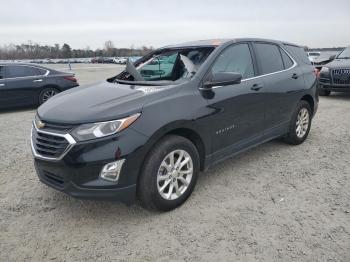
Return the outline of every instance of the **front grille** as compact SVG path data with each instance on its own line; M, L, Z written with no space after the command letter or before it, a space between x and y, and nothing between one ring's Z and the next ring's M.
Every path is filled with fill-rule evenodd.
M37 154L44 157L53 158L57 159L61 157L67 149L69 147L69 143L66 139L65 137L53 134L44 133L36 130L36 128L33 128L32 136L32 140L33 148Z
M333 84L340 85L350 85L350 69L333 69L332 72L332 78Z
M76 126L69 124L60 124L44 121L42 121L45 125L43 129L41 130L45 130L50 131L50 130L64 132L66 133L73 129Z

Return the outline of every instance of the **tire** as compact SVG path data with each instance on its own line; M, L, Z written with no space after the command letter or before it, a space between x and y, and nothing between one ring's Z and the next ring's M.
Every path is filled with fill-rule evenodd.
M306 139L309 133L311 127L312 115L312 111L310 105L307 101L301 100L298 104L293 114L290 125L288 133L284 139L285 142L294 145L298 145L304 142ZM307 116L307 120L306 122L306 118ZM300 120L302 120L301 122L300 124ZM306 123L307 121L307 125L306 127Z
M200 163L198 151L191 141L183 137L175 135L167 135L158 142L151 150L146 158L138 183L138 191L137 189L138 198L144 207L151 210L168 211L174 209L183 204L191 194L195 186L198 176ZM178 169L181 172L175 171L171 172L170 161L172 153L175 165L181 154L183 154ZM181 163L186 163L182 168L179 168ZM190 172L192 166L192 173ZM190 160L187 160L189 156Z
M60 92L58 89L50 87L46 88L44 88L41 92L39 96L39 105L40 105L46 102L48 99L57 94Z
M319 95L322 96L329 96L331 92L332 91L320 89L319 91Z

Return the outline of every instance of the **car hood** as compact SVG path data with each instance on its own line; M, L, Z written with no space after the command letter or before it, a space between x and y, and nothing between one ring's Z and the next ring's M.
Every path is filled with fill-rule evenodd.
M350 59L336 59L326 65L325 66L332 69L349 68L350 68Z
M41 119L45 121L56 123L79 124L84 123L104 121L118 119L129 115L141 111L144 104L150 101L156 95L161 96L164 90L169 90L171 86L141 86L110 83L106 81L88 86L77 87L61 93L55 96L38 108L38 114Z

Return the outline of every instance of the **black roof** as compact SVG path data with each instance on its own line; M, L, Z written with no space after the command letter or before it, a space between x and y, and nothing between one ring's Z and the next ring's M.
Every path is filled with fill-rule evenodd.
M164 48L170 48L191 47L199 47L203 46L203 47L207 46L208 47L210 46L215 47L229 42L236 43L234 42L251 41L258 41L274 43L279 44L287 44L300 47L302 46L296 44L290 43L283 41L274 40L270 39L258 38L234 38L230 39L211 39L194 41L182 43L174 45L167 46Z

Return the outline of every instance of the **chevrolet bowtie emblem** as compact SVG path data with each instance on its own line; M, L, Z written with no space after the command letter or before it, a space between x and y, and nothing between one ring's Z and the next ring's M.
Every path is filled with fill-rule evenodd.
M38 120L36 124L37 128L40 129L44 128L45 127L45 123L41 122L43 121Z

